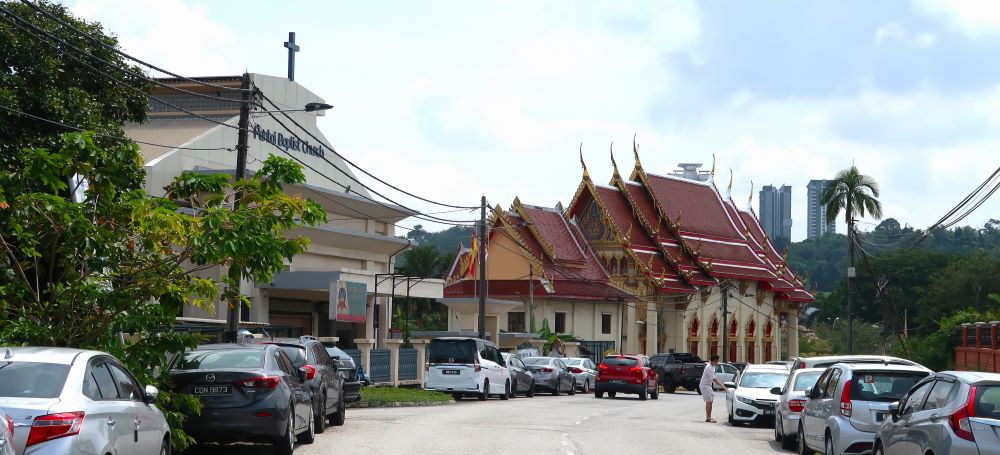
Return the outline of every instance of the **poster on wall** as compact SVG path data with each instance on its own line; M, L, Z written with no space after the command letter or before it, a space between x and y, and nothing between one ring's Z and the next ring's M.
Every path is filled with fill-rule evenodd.
M365 283L359 283L343 281L336 281L331 283L330 297L329 302L330 307L329 314L331 320L346 322L359 323L364 323L366 318L367 286Z

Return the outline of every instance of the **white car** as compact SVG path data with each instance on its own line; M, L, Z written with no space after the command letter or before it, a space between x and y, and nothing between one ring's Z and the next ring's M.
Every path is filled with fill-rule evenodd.
M13 444L14 424L13 419L2 412L0 412L0 455L14 455Z
M592 391L596 383L597 367L591 359L587 358L564 358L563 362L574 376L577 387L584 393L588 393Z
M457 400L471 394L482 400L486 400L490 395L498 396L503 400L507 400L511 394L513 385L508 370L500 352L494 343L482 339L463 337L445 337L432 340L428 346L425 384L423 388L452 394Z
M778 396L774 394L772 389L781 387L786 381L789 375L788 369L780 365L750 365L743 372L736 383L731 382L725 383L727 389L726 400L729 424L742 423L749 423L772 419L775 414L775 407Z
M716 373L716 378L724 384L727 382L736 382L740 373L740 371L733 365L726 363L720 363L715 367ZM713 388L719 388L716 384Z
M153 386L142 387L125 367L112 356L102 352L63 348L31 347L0 348L0 411L14 418L13 446L16 453L36 455L95 454L171 454L170 429L161 411L154 404L159 391Z
M819 377L826 370L823 368L804 368L793 371L785 384L778 390L779 394L776 405L775 426L775 441L781 443L783 449L788 450L795 448L798 426L800 415L808 400L805 394L806 389L814 387Z

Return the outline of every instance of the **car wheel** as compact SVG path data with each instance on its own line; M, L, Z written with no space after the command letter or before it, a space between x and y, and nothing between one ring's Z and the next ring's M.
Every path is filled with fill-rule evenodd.
M826 455L834 455L834 447L833 443L832 438L829 433L825 436L824 453Z
M489 395L489 380L487 379L488 380L484 380L483 390L481 394L480 393L478 397L479 401L485 401L488 399Z
M787 450L795 450L796 446L797 439L792 436L782 434L782 438L781 445L782 449Z
M675 393L677 386L672 380L668 378L666 382L664 384L664 391L669 394L671 394Z
M590 388L590 386L589 379L586 379L584 384L583 387L583 392L585 392L586 393L591 391Z
M168 436L166 437L165 437L161 445L160 455L171 455L171 441L169 436Z
M314 411L314 428L316 433L320 434L324 432L326 427L326 410L327 398L324 393L324 395L320 401L320 405L318 409Z
M568 393L570 396L575 395L576 391L576 386L575 379L573 383L572 383Z
M315 432L314 419L310 418L307 424L307 430L303 433L297 436L297 442L305 444L312 444L315 439Z
M274 453L277 455L292 455L294 448L296 438L294 432L294 404L289 404L288 417L288 421L286 424L285 434L277 439L273 445Z
M594 392L596 398L600 399L604 397L604 392L598 390Z
M527 397L533 397L535 393L535 389L534 382L532 382L532 383L529 387L527 394Z
M343 392L341 392L340 399L338 405L337 410L330 418L330 424L333 426L341 426L345 424L346 418L346 403L344 397Z
M511 392L511 388L509 380L505 382L505 389L504 394L500 396L501 401L502 400L508 400L510 397Z
M658 400L659 396L659 386L655 387L654 388L650 395L651 395L651 398L655 400Z
M774 426L774 440L777 442L782 442L784 438L779 429L782 427L781 418L780 416L776 416Z
M615 398L616 396L616 392L608 392L608 397L611 398Z
M805 437L803 428L800 423L797 433L797 446L799 455L813 455L814 453L808 447L805 441Z
M553 386L552 393L553 396L559 396L561 392L559 389L560 385L561 384L557 381Z
M884 455L884 447L883 449L882 444L880 441L876 441L874 446L874 450L873 454L876 455Z
M731 426L735 426L736 423L734 418L733 411L731 410L729 410L728 415L728 421Z
M644 401L648 399L648 390L644 388L639 394L639 396L640 400Z

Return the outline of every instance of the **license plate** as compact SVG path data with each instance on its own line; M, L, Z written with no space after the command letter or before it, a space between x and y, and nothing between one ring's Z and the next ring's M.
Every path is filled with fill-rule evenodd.
M456 370L453 369L449 370L442 370L442 374L447 375L458 375L460 374L460 370Z
M624 380L611 380L608 382L615 384L623 384L627 382Z
M883 412L877 412L876 415L876 422L881 422L885 420L887 413Z
M764 416L773 416L774 414L774 410L764 410L763 413Z
M216 395L227 395L232 393L231 385L206 385L202 386L194 386L192 389L192 393L195 395L207 396Z

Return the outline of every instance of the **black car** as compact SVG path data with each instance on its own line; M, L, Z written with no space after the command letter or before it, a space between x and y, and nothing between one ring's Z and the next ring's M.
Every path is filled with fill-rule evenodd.
M560 359L551 357L528 357L521 360L533 374L535 388L551 392L554 396L564 392L575 396L576 388L575 378L565 365Z
M339 348L324 341L324 346L329 356L337 361L339 366L339 370L344 380L345 401L349 403L361 400L361 394L362 380L358 373L358 368L355 364L353 358L348 354Z
M271 344L206 344L176 356L171 363L169 375L175 391L193 395L200 399L203 407L200 415L187 417L183 428L198 442L268 442L274 444L275 454L290 455L293 451L295 442L312 443L314 438L312 394L306 382L307 370L293 367L291 358L279 347Z
M503 358L506 363L511 380L513 385L511 389L511 397L515 397L519 394L529 397L533 397L535 389L534 378L533 374L519 357L516 354L502 353Z
M345 423L346 413L346 401L344 383L344 379L339 371L338 361L331 358L322 344L314 339L304 337L300 339L275 339L261 342L265 344L274 344L280 347L289 356L295 368L304 368L307 372L307 382L311 390L316 433L323 433L328 421L331 426L340 426Z

